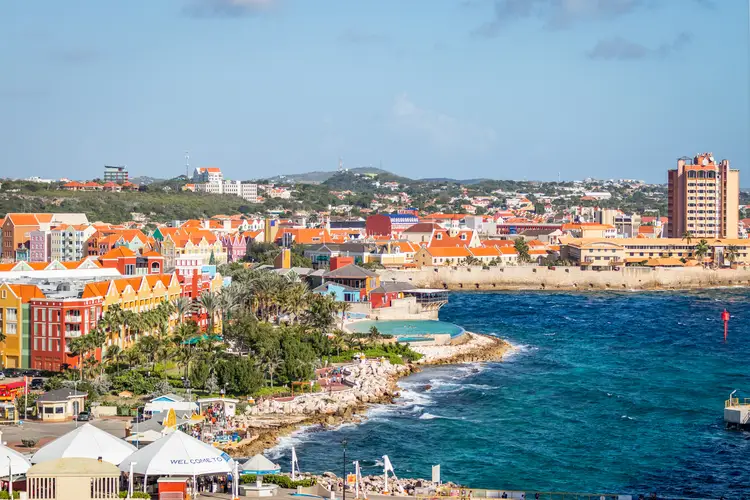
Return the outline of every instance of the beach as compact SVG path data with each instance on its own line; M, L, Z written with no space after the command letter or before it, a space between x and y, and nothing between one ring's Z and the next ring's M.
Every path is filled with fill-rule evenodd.
M374 359L355 362L341 366L346 388L334 391L305 394L292 398L269 399L247 408L244 414L235 417L238 427L247 429L248 438L223 448L230 455L238 457L256 454L276 445L278 438L304 427L317 426L324 428L332 428L348 422L359 423L369 405L391 403L399 394L398 380L420 370L423 366L444 364L489 361L501 361L504 355L513 350L511 344L497 337L466 332L449 345L411 347L425 357L413 364L392 364L387 360Z

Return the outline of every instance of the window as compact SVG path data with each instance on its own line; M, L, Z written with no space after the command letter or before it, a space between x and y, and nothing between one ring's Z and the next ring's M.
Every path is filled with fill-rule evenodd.
M6 334L13 335L17 334L17 323L7 323L6 325L5 332Z
M53 407L45 406L44 409L44 413L47 414L52 414L54 413L54 409Z
M5 321L13 322L17 322L18 321L17 314L17 309L15 308L6 308L5 313Z
M56 406L58 407L55 407L55 414L60 414L64 413L64 408L60 406Z

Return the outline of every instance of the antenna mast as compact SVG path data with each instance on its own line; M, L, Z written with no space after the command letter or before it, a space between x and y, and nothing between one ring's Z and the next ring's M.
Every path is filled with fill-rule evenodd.
M187 151L185 151L185 165L186 171L185 175L188 180L189 178L189 152Z

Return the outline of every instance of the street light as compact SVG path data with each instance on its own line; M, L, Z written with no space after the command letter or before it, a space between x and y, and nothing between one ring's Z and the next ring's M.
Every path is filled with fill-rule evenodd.
M75 380L73 381L74 387L74 396L77 396L77 384L81 381L79 380ZM76 429L78 426L78 414L74 415L75 425ZM80 409L79 407L79 411L80 413Z
M346 483L347 479L346 474L346 462L347 464L346 455L346 447L348 442L345 438L341 443L343 450L343 470L342 493L342 500L346 500Z
M9 495L12 500L13 497L13 484L12 465L11 456L5 456L8 458L9 476Z
M136 408L136 448L139 448L139 424L141 417L143 413L139 411L142 407L144 413L145 411L145 406L140 406Z

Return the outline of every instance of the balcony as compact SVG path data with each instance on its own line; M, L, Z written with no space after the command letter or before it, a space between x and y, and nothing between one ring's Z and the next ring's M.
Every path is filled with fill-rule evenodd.
M81 323L82 319L82 317L80 316L66 315L65 320L66 323Z
M65 334L65 338L78 338L82 336L82 332L80 330L76 331L67 331L66 329Z

